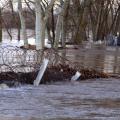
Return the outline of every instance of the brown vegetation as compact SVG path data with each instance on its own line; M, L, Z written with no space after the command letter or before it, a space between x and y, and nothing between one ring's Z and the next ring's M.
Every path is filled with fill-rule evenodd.
M60 64L56 66L52 66L48 68L47 69L45 73L41 82L41 84L43 84L56 82L60 81L58 82L64 81L62 82L66 81L70 81L72 76L76 73L76 70L72 68L69 67L69 65L62 65ZM5 83L9 83L9 85L13 84L14 85L13 83L15 82L15 83L17 82L21 84L33 84L33 82L36 78L38 71L37 72L21 73L7 72L3 73L5 72L0 73L0 83L4 82ZM84 80L98 78L106 78L110 77L106 74L102 72L100 72L93 70L82 69L81 71L80 69L80 71L82 75L81 74L80 80Z

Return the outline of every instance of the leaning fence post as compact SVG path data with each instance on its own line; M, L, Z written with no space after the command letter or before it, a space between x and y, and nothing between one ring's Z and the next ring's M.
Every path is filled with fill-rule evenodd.
M81 75L81 73L77 71L73 77L72 75L71 81L77 81L78 79Z
M37 76L35 80L34 81L34 86L38 86L41 81L42 78L47 67L49 60L48 59L44 59L39 71Z

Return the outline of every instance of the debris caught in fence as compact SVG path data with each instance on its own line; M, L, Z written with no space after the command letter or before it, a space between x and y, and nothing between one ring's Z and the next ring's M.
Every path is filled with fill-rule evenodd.
M10 46L6 46L8 47L0 47L0 84L3 83L7 83L8 86L15 86L21 84L31 84L38 85L39 83L43 84L60 81L70 81L72 77L72 80L79 80L79 76L81 81L82 80L97 78L107 78L109 77L107 74L90 69L86 69L82 67L76 63L72 62L61 56L60 56L58 52L52 49L48 50L39 50L41 51L35 50L29 50L23 49L16 47ZM39 73L40 66L42 65L42 62L45 58L47 61L44 63L46 64L42 73L41 76L36 77ZM34 80L39 81L35 84ZM48 65L48 61L47 59L49 59L49 63ZM46 68L47 66L47 70ZM43 74L43 78L42 76Z

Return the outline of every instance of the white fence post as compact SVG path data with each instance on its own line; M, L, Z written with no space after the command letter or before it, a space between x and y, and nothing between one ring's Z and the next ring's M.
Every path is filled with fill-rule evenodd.
M34 86L38 86L41 81L42 78L47 67L49 60L48 59L44 59L39 71L37 76L36 79L35 81L34 79Z

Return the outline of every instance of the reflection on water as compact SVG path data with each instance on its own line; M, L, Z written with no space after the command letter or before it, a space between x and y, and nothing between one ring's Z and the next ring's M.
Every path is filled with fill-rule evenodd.
M80 48L76 50L77 49L69 49L65 50L66 51L66 55L67 59L68 59L79 64L80 65L86 68L91 68L101 71L108 73L115 74L120 74L120 54L117 54L120 52L120 48L119 50L118 48L116 52L116 48L106 47L100 47L102 48L97 47L93 47L88 49L84 48ZM62 53L64 51L64 50L63 49Z
M86 45L81 46L78 50L74 49L64 50L61 51L61 55L69 59L70 60L71 60L78 63L79 64L84 67L89 68L97 69L97 70L109 73L119 74L120 72L120 53L119 55L120 49L118 48L112 47L96 46L92 45L91 47L86 47ZM8 41L8 39L10 39L9 35L7 34L5 30L3 32L3 41L9 42ZM17 38L17 34L16 29L12 29L11 31L12 37L13 35L13 40L16 40ZM34 31L29 29L28 28L27 33L29 37L34 35ZM33 44L34 41L31 38L29 42ZM22 36L21 37L22 39ZM64 61L63 62L64 64Z
M114 56L108 55L106 55L105 60L104 68L104 72L109 72L110 73L114 72L115 73L114 67L113 62L114 64Z

